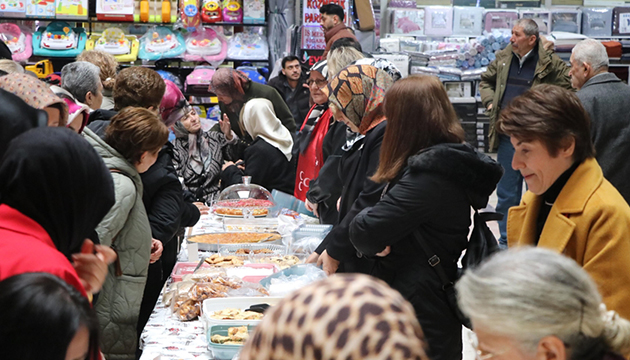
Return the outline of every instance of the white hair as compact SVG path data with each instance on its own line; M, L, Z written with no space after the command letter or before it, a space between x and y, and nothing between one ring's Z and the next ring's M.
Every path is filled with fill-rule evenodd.
M347 46L343 46L335 49L329 52L327 56L328 76L332 78L337 75L340 71L357 60L361 59L365 57L361 52L352 47Z
M77 61L66 65L62 68L61 77L62 87L69 92L79 101L83 103L85 100L87 93L90 92L94 95L98 94L100 81L100 68L97 66L91 63L83 61Z
M467 271L457 283L458 301L461 309L471 320L474 326L482 328L490 333L509 337L519 343L521 349L528 352L534 352L540 340L545 336L554 335L564 342L572 351L571 359L581 359L580 354L591 352L596 348L613 351L625 355L630 351L630 322L620 317L613 311L607 311L595 283L579 265L569 258L541 248L520 248L499 253L475 269Z
M600 41L593 39L585 39L585 40L578 42L572 50L574 60L581 64L589 64L593 69L596 72L600 70L607 69L609 65L609 58L605 47Z
M6 59L0 59L0 70L5 72L8 74L17 73L21 74L25 73L25 69L22 66L22 65L12 60Z

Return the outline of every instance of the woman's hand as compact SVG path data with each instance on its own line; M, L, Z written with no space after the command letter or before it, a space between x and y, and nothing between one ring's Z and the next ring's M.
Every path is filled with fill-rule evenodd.
M108 265L112 263L116 260L117 256L116 252L108 246L98 245L95 246L91 240L86 239L83 244L80 253L72 255L73 265L79 277L80 281L88 293L95 293L99 292L108 274Z
M305 205L306 209L310 211L317 217L319 217L318 210L318 204L316 203L311 203L307 198L305 201Z
M150 264L152 264L159 260L162 254L163 250L163 245L161 241L156 239L152 239L151 253L150 260Z
M318 260L317 262L317 266L321 266L328 276L333 275L337 270L339 266L340 262L340 261L337 260L328 255L326 250L324 250L324 252L320 255Z
M230 161L226 161L226 163L225 161L222 167L222 171L225 171L225 169L231 166L235 165L234 162Z
M193 206L194 204L199 210L201 215L205 215L209 214L209 207L204 204L200 202L193 202Z
M219 123L221 131L225 135L226 139L226 140L231 141L233 137L232 135L231 124L227 114L224 113L222 119L219 119Z
M319 258L320 254L316 253L318 252L314 252L306 259L305 263L311 263L316 264Z

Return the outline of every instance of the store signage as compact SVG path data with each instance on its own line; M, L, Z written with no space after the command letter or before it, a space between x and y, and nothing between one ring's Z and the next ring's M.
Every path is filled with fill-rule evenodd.
M325 49L325 43L323 30L319 24L321 17L319 10L321 6L331 3L335 3L344 8L345 16L344 22L349 26L351 21L350 4L350 0L303 0L303 7L302 22L304 26L302 32L302 49Z

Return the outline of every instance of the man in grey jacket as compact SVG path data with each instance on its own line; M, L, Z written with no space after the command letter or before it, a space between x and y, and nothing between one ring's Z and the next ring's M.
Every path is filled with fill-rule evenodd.
M613 74L608 72L609 61L605 47L599 41L592 39L586 39L577 44L572 51L570 73L572 86L578 90L577 95L591 119L591 134L596 151L596 158L603 171L605 178L611 182L626 200L630 202L630 182L627 181L630 176L630 164L627 159L630 154L630 101L630 87L623 82Z

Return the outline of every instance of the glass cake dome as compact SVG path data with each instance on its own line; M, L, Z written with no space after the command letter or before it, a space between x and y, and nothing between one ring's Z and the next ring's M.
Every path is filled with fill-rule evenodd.
M242 217L249 213L255 216L267 216L271 207L275 206L275 202L270 192L263 187L255 184L251 184L251 176L242 176L243 182L229 186L221 192L214 206L214 211L216 215Z

